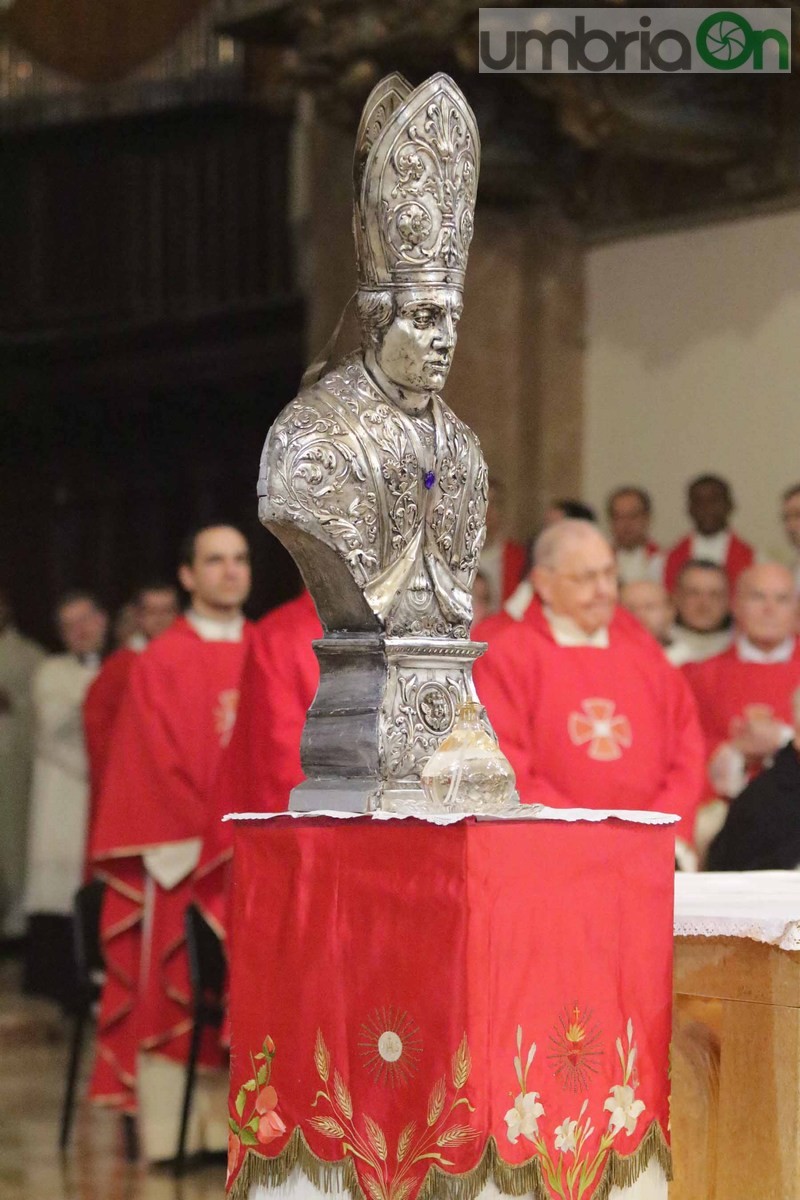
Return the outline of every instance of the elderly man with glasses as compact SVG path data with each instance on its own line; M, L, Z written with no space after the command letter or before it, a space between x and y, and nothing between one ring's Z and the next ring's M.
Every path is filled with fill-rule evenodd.
M523 620L500 633L475 669L476 685L503 749L516 770L519 794L524 802L558 806L649 810L675 813L682 817L677 836L691 844L694 814L702 793L704 749L695 703L684 678L666 660L656 640L617 607L617 574L613 549L593 523L567 519L545 531L536 542L534 573L536 599Z

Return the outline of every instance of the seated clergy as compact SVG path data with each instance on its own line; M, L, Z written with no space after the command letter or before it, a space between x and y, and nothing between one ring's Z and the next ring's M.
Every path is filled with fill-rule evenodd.
M687 508L694 530L678 542L668 553L663 581L670 592L674 590L680 568L690 559L704 559L724 568L731 586L734 586L740 573L755 561L754 549L731 530L729 523L734 507L732 492L727 481L717 475L702 475L692 480L687 490Z
M707 870L796 870L800 864L800 690L793 694L793 738L776 754L773 764L753 779L731 803L725 824L710 846L706 863Z
M679 571L673 595L676 616L671 638L670 660L678 667L690 662L699 662L723 652L731 643L730 589L727 575L722 567L709 561L691 559Z
M616 566L612 547L592 523L567 519L542 532L535 546L534 580L537 596L526 619L499 632L473 670L477 688L502 747L514 767L521 801L555 806L640 809L677 813L682 820L678 836L691 842L693 817L701 792L703 776L703 740L692 696L682 677L665 659L659 645L626 614L618 613Z
M632 614L663 648L667 658L671 660L672 635L674 616L674 607L664 586L654 580L640 579L635 581L622 584L620 588L620 603L628 612Z
M688 663L683 669L695 695L706 741L710 781L715 795L729 799L738 794L745 785L792 737L791 697L800 682L800 647L795 633L796 597L792 573L782 565L767 563L753 566L740 576L734 598L735 642L726 652L700 663Z
M782 497L781 516L784 529L788 543L791 549L792 563L796 586L800 592L800 482L786 489Z
M622 486L613 491L607 500L607 513L616 556L618 575L621 585L645 580L659 582L663 579L664 557L659 547L650 537L652 506L649 492L637 486Z

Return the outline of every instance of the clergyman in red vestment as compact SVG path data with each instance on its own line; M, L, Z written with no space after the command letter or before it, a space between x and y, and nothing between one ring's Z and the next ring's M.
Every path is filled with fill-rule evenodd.
M223 753L212 802L212 810L195 879L195 898L206 918L221 938L226 938L229 864L232 856L232 827L221 819L229 812L279 812L288 809L290 791L304 780L300 757L300 744L306 716L319 684L319 666L311 643L322 636L322 627L310 594L306 592L270 612L255 625L245 659L237 719L232 739Z
M249 552L243 535L228 525L205 526L186 541L178 579L192 599L188 610L134 662L114 732L105 770L90 852L95 873L107 883L102 920L102 936L107 972L98 1026L98 1048L91 1088L92 1097L129 1113L138 1110L140 1142L147 1160L172 1158L176 1148L185 1062L192 1023L183 927L221 751L230 739L235 722L242 666L249 633L241 611L250 587ZM199 1078L187 1148L220 1148L226 1144L224 1078L220 1072L215 1096L213 1072ZM208 1068L224 1064L220 1051L211 1034L202 1050L201 1063Z
M83 706L84 735L89 763L90 785L90 809L87 844L91 844L91 830L111 741L111 736L123 699L132 667L138 656L152 640L168 629L178 614L178 595L174 585L154 581L139 588L132 602L138 631L106 659L88 691Z
M627 614L617 611L617 575L613 550L594 524L566 519L544 531L536 543L534 578L536 597L525 619L496 632L486 656L474 665L476 687L504 751L515 768L521 801L553 806L651 810L679 814L682 823L677 828L684 850L692 840L694 814L701 795L703 772L703 740L693 697L680 672L667 662L658 643Z
M686 664L683 669L697 700L698 709L705 736L709 776L707 792L729 801L768 763L781 747L794 739L792 697L800 682L800 643L795 635L797 595L792 572L778 563L755 564L739 577L734 597L735 642L726 651L704 661Z
M700 560L717 564L725 569L732 589L741 573L755 561L754 548L744 541L730 528L729 522L735 506L728 482L715 474L696 477L689 485L687 493L688 511L695 531L679 541L668 553L664 574L664 583L670 593L674 593L681 567L690 560Z

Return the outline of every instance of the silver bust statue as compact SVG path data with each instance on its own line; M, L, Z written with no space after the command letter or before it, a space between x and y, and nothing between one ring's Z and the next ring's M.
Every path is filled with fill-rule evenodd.
M461 91L448 76L437 74L415 89L396 73L379 83L366 102L357 137L354 165L354 231L358 269L357 308L363 347L301 390L272 426L263 451L259 484L259 518L290 550L315 601L326 636L315 645L321 668L320 688L308 716L301 752L307 781L292 793L292 808L422 808L420 770L452 725L458 703L475 698L470 665L484 648L469 641L472 585L485 532L487 473L477 438L440 398L455 350L478 179L479 141L475 118Z

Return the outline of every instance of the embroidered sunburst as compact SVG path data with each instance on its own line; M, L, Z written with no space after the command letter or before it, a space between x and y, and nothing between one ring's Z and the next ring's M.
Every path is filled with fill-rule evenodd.
M574 712L568 716L568 731L570 738L575 745L580 746L588 743L588 754L590 758L601 761L610 761L620 758L623 750L632 745L632 731L629 719L622 715L615 715L615 703L609 699L599 698L591 698L580 702L584 713Z
M415 1074L422 1051L422 1045L419 1028L406 1012L389 1007L375 1010L361 1026L359 1046L364 1064L377 1083L383 1083L393 1087L406 1084Z
M597 1072L600 1059L603 1055L601 1030L594 1021L591 1010L583 1010L577 1004L570 1008L565 1008L549 1036L550 1050L547 1056L556 1076L565 1088L574 1092L587 1091L591 1076Z

